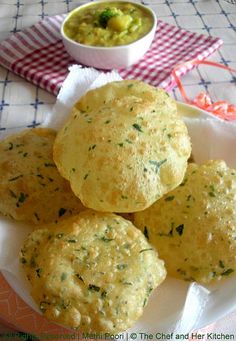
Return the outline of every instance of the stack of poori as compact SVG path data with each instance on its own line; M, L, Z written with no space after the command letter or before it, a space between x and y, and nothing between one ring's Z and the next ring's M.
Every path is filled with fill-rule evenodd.
M141 315L151 293L165 278L167 273L179 278L207 283L227 276L234 272L236 263L235 251L236 229L236 171L229 169L223 161L210 161L204 165L187 164L192 149L186 126L178 115L176 105L166 92L138 81L113 82L85 94L74 106L68 121L57 134L47 129L33 129L8 138L0 143L0 191L2 199L0 206L1 212L17 220L24 220L35 224L37 228L29 235L22 248L20 259L28 279L32 286L32 295L45 317L71 328L91 332L104 332L113 333L123 331L132 326ZM129 213L133 213L132 222L128 220Z

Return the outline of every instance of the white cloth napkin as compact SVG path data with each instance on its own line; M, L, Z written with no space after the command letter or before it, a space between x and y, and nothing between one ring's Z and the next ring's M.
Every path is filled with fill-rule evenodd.
M206 325L221 317L236 308L236 301L235 292L236 288L235 277L232 277L214 287L205 288L195 283L188 283L171 278L167 278L163 284L153 293L142 317L129 332L147 332L155 334L159 331L173 334L186 333ZM211 158L223 159L232 167L236 168L236 124L217 120L205 113L199 112L199 117L195 118L183 117L187 125L192 141L194 161L201 163ZM43 125L52 128L59 129L67 117L73 104L89 89L98 87L108 82L121 79L118 73L114 72L108 73L101 73L93 69L82 69L77 66L71 66L70 72L61 89L52 112L49 112ZM29 294L29 287L19 267L18 258L20 248L23 240L31 230L31 226L6 219L0 216L0 267L6 279L18 294L34 309L38 311ZM187 106L184 111L189 111ZM178 109L181 111L181 104Z

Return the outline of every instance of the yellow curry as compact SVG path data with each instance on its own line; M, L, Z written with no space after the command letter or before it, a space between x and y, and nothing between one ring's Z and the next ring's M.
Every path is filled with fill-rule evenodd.
M153 25L153 18L150 12L137 4L125 2L103 2L89 5L73 12L65 23L64 28L64 32L66 36L75 41L82 44L94 46L105 46L103 47L122 45L131 43L145 35L150 31Z

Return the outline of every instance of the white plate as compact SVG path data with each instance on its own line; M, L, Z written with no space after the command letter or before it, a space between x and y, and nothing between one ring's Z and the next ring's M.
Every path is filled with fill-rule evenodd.
M171 278L167 278L165 281L152 295L142 317L137 323L129 332L148 332L154 334L158 332L169 333L174 331L187 333L191 330L201 328L217 320L236 309L236 298L235 294L236 284L235 276L209 289L213 292L209 295L198 296L198 292L202 288L192 286L188 298L187 306L183 316L182 315L187 293L189 288L189 283ZM232 147L232 138L235 146L236 144L236 126L217 120L212 120L213 116L201 110L182 103L178 103L178 112L185 118L190 128L197 132L200 141L202 141L202 127L208 132L214 131L220 127L219 132L220 137L225 144L225 149L220 150L221 158L229 158L236 169L236 157L232 157L232 153L228 153ZM19 241L29 232L20 230L17 223L10 222L4 218L0 217L0 246L6 243L11 244L11 259L17 260L20 245ZM29 294L28 285L21 273L17 269L18 264L16 261L11 267L11 271L15 273L17 278L8 272L3 270L3 275L9 284L22 299L34 309L38 311ZM213 144L216 149L222 144L217 135L217 141L213 141L216 135L213 134L204 136L204 141L205 149L209 148L209 144ZM179 328L175 330L176 325L182 317L183 318ZM3 231L5 231L4 241L1 241L1 236ZM11 232L8 236L8 224L12 228ZM193 302L197 310L193 315ZM19 231L23 231L19 238ZM209 154L211 156L212 149L211 147ZM224 134L220 135L223 128ZM212 140L207 140L210 135ZM197 144L195 140L193 147ZM227 133L232 130L232 134ZM0 266L2 265L0 259ZM228 136L230 137L228 142Z

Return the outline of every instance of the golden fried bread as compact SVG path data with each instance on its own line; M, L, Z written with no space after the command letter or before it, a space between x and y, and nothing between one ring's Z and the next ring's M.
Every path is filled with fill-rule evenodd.
M29 129L17 134L8 137L4 140L0 142L0 212L17 220L28 221L36 224L46 222L52 222L70 215L74 213L78 213L84 208L79 199L75 196L71 190L69 182L62 178L57 169L52 157L52 148L56 134L53 130L47 129L39 128L37 129Z
M176 187L183 179L191 149L190 141L186 126L178 116L175 103L164 90L153 87L141 81L125 81L113 82L85 94L74 107L69 120L59 132L54 145L54 160L62 176L70 181L72 189L85 206L99 211L118 212L132 212L142 210L149 206L166 193Z
M101 213L90 210L86 210L78 215L63 220L56 224L51 224L43 226L29 235L21 251L20 259L26 274L32 286L32 296L45 316L49 319L73 329L78 329L88 332L106 332L115 333L126 330L140 317L151 293L165 278L166 273L163 261L159 259L157 254L140 231L134 227L132 223L117 215L110 213Z
M166 195L149 208L141 212L135 213L134 218L134 224L142 230L152 245L156 247L160 256L165 262L169 274L186 280L194 280L203 283L208 283L212 281L224 278L235 272L236 268L236 171L228 168L224 161L210 161L203 165L189 164L185 178L181 185Z

